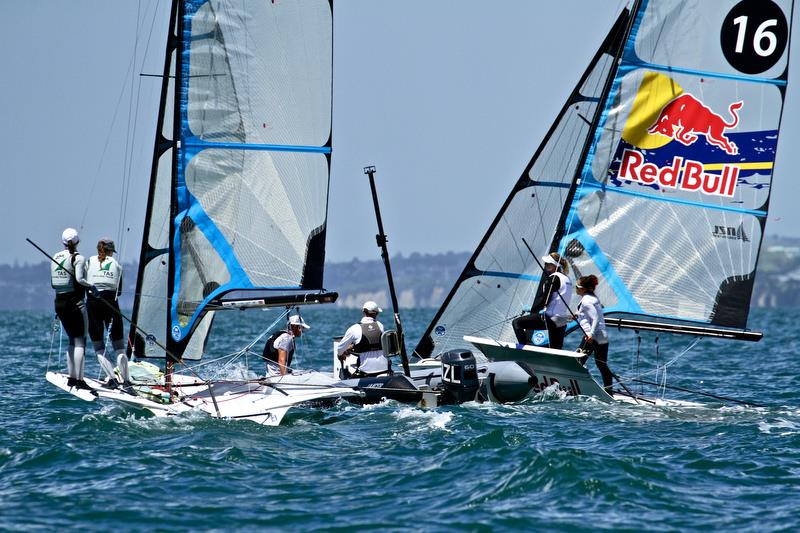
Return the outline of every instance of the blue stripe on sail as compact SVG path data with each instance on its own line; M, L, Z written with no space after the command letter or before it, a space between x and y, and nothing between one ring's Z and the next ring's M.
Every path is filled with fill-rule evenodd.
M540 276L536 276L532 275L516 273L507 272L491 271L481 271L481 275L493 277L509 278L516 279L521 279L529 281L540 281Z
M195 136L185 138L184 147L196 149L190 152L195 154L203 149L208 148L243 150L276 151L318 153L331 154L331 147L327 146L280 145L268 144L252 144L228 142L211 142L205 141Z
M579 241L586 252L593 260L622 306L618 310L633 313L644 313L623 281L615 271L608 258L602 251L597 243L586 230L576 213L570 227L572 229L571 233L563 237L559 247L559 253L564 257L567 246L573 239ZM575 206L578 202L570 209L575 212Z
M253 284L237 259L231 245L207 214L197 200L188 191L186 192L189 202L189 208L175 219L175 223L178 228L185 217L189 216L223 261L230 276L228 282L220 286L205 297L185 326L181 328L181 339L185 336L192 327L207 304L221 294L231 290L261 289L266 290L296 290L301 289L301 285L273 286L257 286ZM177 303L180 292L180 278L181 262L176 260L176 270L172 311L173 316L177 316ZM176 232L174 244L175 253L178 257L181 251L180 234ZM173 320L173 328L180 326Z
M761 83L770 84L778 86L786 86L787 82L785 80L764 78L749 76L711 72L679 67L659 65L646 62L639 59L633 60L628 57L620 67L618 72L626 74L636 69L645 68L651 70L674 73L693 75L698 77L724 79L754 83Z
M531 180L530 183L534 186L550 187L557 188L563 188L567 189L571 188L571 184L567 183L555 182L550 182Z
M686 200L661 196L657 196L645 193L604 186L598 183L592 179L585 182L584 186L588 188L600 189L604 191L643 198L654 201L678 204L701 208L752 215L758 217L764 217L768 215L765 211L740 208L735 207L714 205L690 200Z

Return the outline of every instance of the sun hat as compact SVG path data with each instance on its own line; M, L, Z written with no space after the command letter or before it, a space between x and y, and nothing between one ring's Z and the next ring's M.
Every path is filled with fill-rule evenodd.
M302 328L307 330L310 329L310 326L304 322L301 316L297 315L291 315L288 320L289 326L299 326Z
M62 233L62 241L65 246L71 243L74 244L79 244L79 239L78 232L74 228L68 227Z
M363 310L372 313L381 313L383 310L379 307L377 303L373 301L368 301L363 304L362 309Z

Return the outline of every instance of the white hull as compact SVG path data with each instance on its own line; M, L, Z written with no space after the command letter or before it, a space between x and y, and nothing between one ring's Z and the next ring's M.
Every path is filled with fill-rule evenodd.
M532 374L533 390L539 392L556 384L570 396L590 396L605 402L614 401L635 404L665 406L697 407L702 405L697 403L644 397L622 391L609 395L593 378L587 369L579 361L585 356L578 352L504 342L484 338L464 336L464 340L471 343L491 361L513 361L525 364Z
M172 416L194 410L203 412L216 418L249 420L263 425L277 426L291 407L306 403L360 395L355 389L331 385L334 381L322 373L314 372L283 376L254 381L219 381L208 384L192 376L173 374L174 396L172 403L158 402L158 397L163 390L162 386L135 385L136 395L121 390L104 388L101 382L91 379L85 379L92 390L88 391L67 386L67 375L48 371L46 379L61 389L85 401L110 401L130 407L142 408L157 416Z

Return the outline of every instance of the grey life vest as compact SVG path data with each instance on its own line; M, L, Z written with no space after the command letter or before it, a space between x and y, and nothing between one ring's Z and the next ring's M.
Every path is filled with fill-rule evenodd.
M360 324L362 335L360 341L352 347L351 352L358 354L375 351L382 351L381 340L382 331L376 322L369 323L364 323Z

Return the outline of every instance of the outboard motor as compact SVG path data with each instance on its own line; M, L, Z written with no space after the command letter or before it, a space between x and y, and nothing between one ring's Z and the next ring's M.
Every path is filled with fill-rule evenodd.
M458 404L474 400L480 386L477 371L477 362L471 351L462 349L449 351L441 355L443 392L441 398L441 404Z

